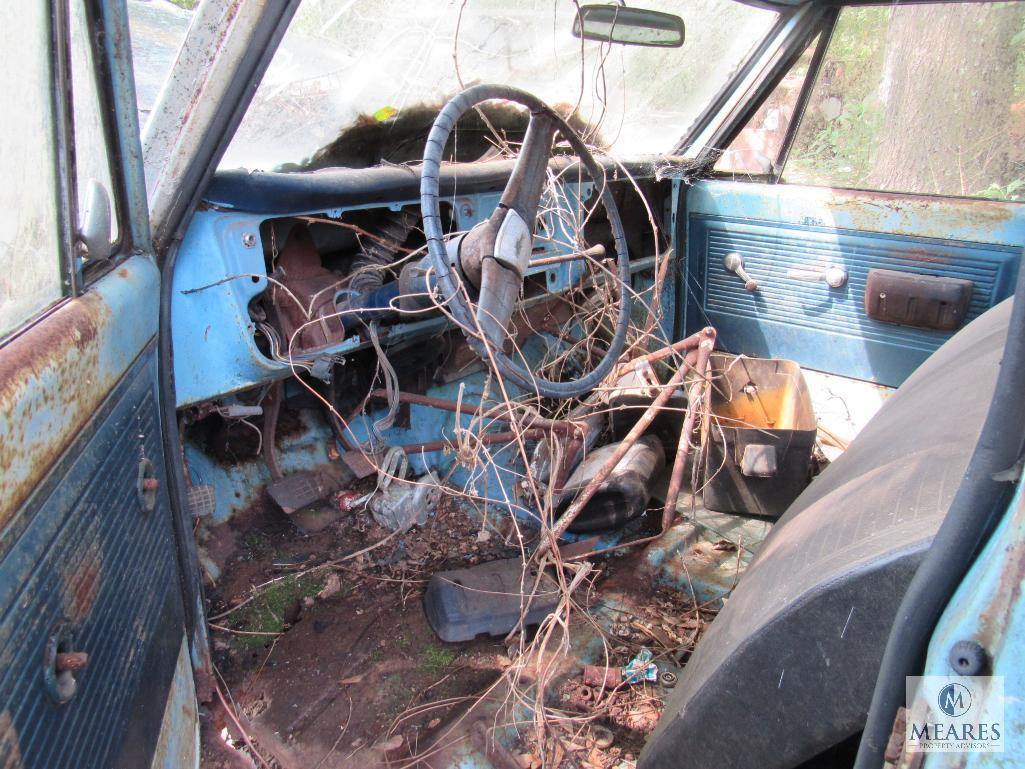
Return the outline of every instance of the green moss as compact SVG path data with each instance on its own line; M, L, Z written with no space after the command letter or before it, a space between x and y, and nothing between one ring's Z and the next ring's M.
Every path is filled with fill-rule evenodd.
M436 673L448 667L455 659L457 655L455 651L432 644L427 644L424 648L418 661L418 668L421 672L428 673Z
M238 611L232 625L233 629L254 633L278 633L284 630L286 616L303 598L315 596L323 587L324 581L321 575L316 573L284 579L262 590L253 600ZM235 637L241 646L250 649L262 647L273 639L270 635L240 635Z
M245 548L251 551L260 551L266 547L266 539L260 532L249 529L242 536L242 543Z

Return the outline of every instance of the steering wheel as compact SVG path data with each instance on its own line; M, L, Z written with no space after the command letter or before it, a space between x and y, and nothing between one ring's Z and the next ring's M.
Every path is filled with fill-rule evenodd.
M421 206L429 262L447 306L466 336L471 347L487 364L493 359L498 370L524 388L550 398L574 398L589 392L608 374L622 353L630 320L631 305L628 254L622 220L608 185L600 184L600 197L612 229L617 259L620 301L618 318L608 352L594 369L572 381L554 381L536 375L503 351L503 342L531 255L534 227L556 130L569 143L594 181L603 181L603 171L577 132L545 103L525 91L503 85L479 85L468 88L451 99L437 115L426 143L421 174ZM512 173L493 215L466 234L445 244L439 205L439 181L442 156L448 139L459 118L476 105L496 98L517 103L530 110L529 124ZM459 287L464 281L477 289L476 309ZM479 325L483 335L474 332Z

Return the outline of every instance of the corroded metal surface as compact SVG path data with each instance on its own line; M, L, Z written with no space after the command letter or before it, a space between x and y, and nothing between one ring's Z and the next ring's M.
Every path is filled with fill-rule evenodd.
M1025 243L1025 205L1019 202L897 195L888 193L780 185L746 184L719 180L697 182L686 196L687 282L692 287L685 310L687 327L715 324L723 349L752 356L797 359L805 367L896 387L955 332L885 321L865 309L873 304L871 278L877 270L899 271L909 279L952 278L971 293L967 309L958 319L968 323L1011 294ZM740 253L759 289L752 294L722 263L732 253ZM794 276L824 275L831 270L845 272L847 280L835 286Z
M696 183L688 193L688 210L715 213L725 206L732 212L743 210L743 217L806 226L818 226L949 240L961 240L1018 246L1025 236L1025 205L1018 202L976 199L956 199L931 196L786 185L774 185L771 196L765 196L761 185L716 181Z
M181 769L198 766L199 762L198 708L194 683L186 643L183 639L170 692L165 707L159 737L151 765L151 769Z
M1020 756L1025 749L1025 715L1020 704L1021 693L1025 684L1025 607L1022 596L1025 585L1025 485L1019 477L1015 497L1003 515L1003 519L956 592L939 623L930 643L924 675L951 675L950 654L955 645L965 641L977 644L982 651L984 675L1004 676L1004 753L930 754L930 766L988 767L1005 765L1005 756ZM921 754L905 754L904 761Z
M150 298L155 295L158 276L155 266L146 258L134 257L121 268L100 280L92 290L60 307L6 345L0 358L0 526L7 524L78 431L82 429L127 368L157 332L157 309Z
M62 577L65 615L71 622L81 622L90 614L102 584L105 561L99 545L94 541L85 546L81 558L69 560L62 569Z

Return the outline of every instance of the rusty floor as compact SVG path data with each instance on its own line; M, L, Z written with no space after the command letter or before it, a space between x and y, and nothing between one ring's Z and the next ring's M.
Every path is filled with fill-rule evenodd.
M519 551L504 544L500 532L484 529L453 504L444 504L426 525L354 559L328 567L314 568L379 541L388 534L364 515L346 515L317 533L303 535L274 505L261 502L226 524L200 534L203 550L222 575L207 591L215 661L223 694L241 723L234 724L226 708L212 708L203 723L203 769L267 766L285 769L401 765L436 742L509 667L516 652L497 637L450 645L437 640L421 609L423 588L433 572L516 555ZM637 576L646 552L602 559L586 600L591 610L603 615L614 664L623 665L643 644L665 658L692 646L711 613L701 614L679 590L652 590L652 579ZM604 768L633 760L660 712L663 692L646 686L608 696L600 703L602 723L615 732L614 744L589 763ZM551 694L561 706L579 710L577 670L571 663ZM518 764L530 769L541 751L526 735L518 749ZM243 745L239 725L251 736L254 746Z
M420 604L426 578L436 570L458 567L513 554L497 536L489 538L461 512L445 505L416 536L395 539L357 559L309 572L310 566L360 550L388 535L365 516L346 516L318 533L303 535L271 504L261 503L203 536L205 554L221 569L222 578L208 592L215 663L230 701L240 710L268 759L282 767L343 766L345 759L389 736L401 735L404 743L415 747L423 733L446 716L452 706L422 710L425 703L470 695L488 684L500 672L505 647L497 640L455 645L441 644L428 626ZM220 748L224 736L236 730L221 715L205 721L203 768L246 766ZM278 580L260 590L258 598L239 606L257 584Z

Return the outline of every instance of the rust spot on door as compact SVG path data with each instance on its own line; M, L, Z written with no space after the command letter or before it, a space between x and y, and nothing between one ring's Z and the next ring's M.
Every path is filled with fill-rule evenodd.
M0 715L0 769L20 769L23 764L20 749L19 736L8 711L3 711Z
M82 559L73 570L63 574L64 581L65 615L74 623L79 623L88 616L98 595L102 583L103 569L102 553L97 543L92 542L86 550Z
M92 415L120 372L103 371L100 332L112 322L109 306L97 294L86 294L53 311L44 321L29 329L6 345L0 358L0 467L0 527L5 524L47 472L66 446Z
M922 195L833 190L824 202L831 211L849 216L855 230L893 232L940 239L950 239L951 232L966 228L974 230L981 236L988 236L992 230L1014 218L1021 204L994 200L941 198Z

